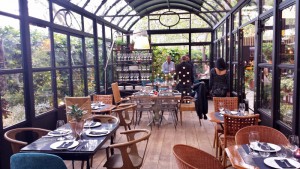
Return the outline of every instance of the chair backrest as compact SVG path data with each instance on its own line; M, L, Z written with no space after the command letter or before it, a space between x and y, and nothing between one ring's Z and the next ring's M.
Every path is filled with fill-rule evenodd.
M213 97L214 109L215 112L218 112L219 110L219 103L222 102L224 103L224 108L226 109L233 110L237 110L238 108L238 97Z
M8 131L4 134L5 139L10 142L13 154L14 153L18 153L20 150L22 148L28 144L27 142L19 140L17 140L17 136L20 132L21 133L29 131L38 135L36 136L39 138L45 135L47 135L50 130L43 129L39 128L16 128Z
M83 119L84 119L90 116L91 114L91 98L89 97L65 97L66 112L70 111L70 108L69 107L73 105L76 105L81 109L85 111L86 111L86 112L83 117ZM71 120L69 116L67 114L67 121L70 121Z
M128 103L125 105L123 105L112 110L112 113L116 113L118 115L120 122L119 126L124 126L125 128L125 130L127 130L127 126L131 124L133 120L135 111L136 111L137 105L138 104L132 103ZM130 109L132 112L132 114L129 114Z
M52 154L40 153L19 153L12 155L10 159L10 169L46 169L44 168L51 169L67 169L67 168L64 162L61 158L57 156Z
M116 105L120 103L122 100L120 93L119 86L118 88L118 83L116 82L111 84L113 96L114 97L114 101Z
M248 144L249 142L248 137L250 132L253 131L257 131L259 134L260 138L259 142L264 142L271 143L279 145L287 145L289 142L285 135L279 131L275 129L270 127L264 126L258 125L260 126L255 125L253 126L248 126L241 129L236 133L235 138L235 142L240 145L243 144Z
M92 117L94 121L98 121L102 123L110 123L115 124L119 123L119 119L117 117L109 115L95 115Z
M136 110L139 111L147 111L152 110L152 106L156 103L153 102L153 98L150 96L138 95L134 95L136 96L131 96L131 99L132 103L136 103L137 105L137 106Z
M104 103L105 104L113 104L113 95L93 95L92 97L93 99L91 100L95 101L99 101Z
M141 168L145 155L147 148L148 143L151 133L149 130L145 129L136 129L127 131L119 133L126 135L127 141L128 142L123 143L119 143L110 145L109 147L111 148L115 148L119 149L121 154L122 160L117 162L118 163L122 162L123 164L122 169L124 169Z
M173 146L173 153L175 157L177 165L179 169L223 169L223 167L220 161L213 156L201 150L191 146L180 144L178 144Z
M182 99L175 96L158 96L156 103L160 109L160 110L173 111L178 109L178 100Z
M252 115L246 116L240 116L224 114L224 133L225 143L225 147L227 147L227 139L231 137L231 138L235 138L234 137L239 130L245 127L253 125L258 125L259 115L259 114Z

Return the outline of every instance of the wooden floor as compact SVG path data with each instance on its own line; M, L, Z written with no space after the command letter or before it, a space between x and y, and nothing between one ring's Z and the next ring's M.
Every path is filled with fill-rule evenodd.
M196 112L183 112L183 125L178 124L176 130L174 127L171 116L169 117L168 112L164 115L166 119L163 124L159 128L156 126L152 128L151 134L148 146L146 153L145 159L142 169L177 169L176 163L174 157L172 153L172 149L173 145L178 144L185 144L193 146L203 150L213 155L214 155L215 151L212 147L213 141L214 128L214 124L208 120L201 120L203 126L200 126L199 120ZM94 157L93 169L102 169L106 159L105 151L100 149ZM135 128L145 128L151 130L151 128L147 125L148 121L148 117L146 113L144 113L140 124ZM125 138L118 134L115 142L120 142L125 141ZM209 112L213 110L213 106L212 101L209 101ZM75 168L80 168L81 162L75 162ZM72 167L70 162L66 160L66 165L71 169ZM119 133L125 129L123 127L120 127L116 133Z

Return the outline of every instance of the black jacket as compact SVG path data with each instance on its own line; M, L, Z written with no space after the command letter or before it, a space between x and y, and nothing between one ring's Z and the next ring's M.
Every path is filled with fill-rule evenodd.
M192 65L187 62L182 62L176 66L176 73L174 77L174 80L178 80L178 85L177 83L176 90L177 90L182 93L183 96L187 95L191 95L191 87L193 83L194 80L193 69Z
M208 112L208 105L207 94L207 90L204 82L199 82L201 83L198 83L193 86L193 90L196 92L195 97L195 105L196 111L198 115L199 119L202 119L204 114L205 116Z

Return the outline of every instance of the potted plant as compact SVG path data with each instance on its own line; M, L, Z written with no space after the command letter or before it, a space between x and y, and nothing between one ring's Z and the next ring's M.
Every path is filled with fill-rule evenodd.
M249 89L252 90L254 89L254 75L253 68L251 65L250 67L246 67L245 72L245 80L248 84Z
M117 38L115 41L116 46L117 50L121 50L121 46L125 44L122 39L123 38Z
M72 119L69 121L74 137L75 135L80 137L81 134L83 129L84 121L83 117L86 113L85 111L80 108L76 105L70 105L72 106L68 106L69 112L67 112L67 114L70 118L68 119Z
M129 48L132 52L134 49L134 41L132 39L129 45Z

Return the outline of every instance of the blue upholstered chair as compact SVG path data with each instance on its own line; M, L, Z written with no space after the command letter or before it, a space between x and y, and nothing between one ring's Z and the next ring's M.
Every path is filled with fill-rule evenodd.
M67 168L63 160L59 157L55 155L43 153L17 153L13 155L12 155L10 159L10 169L67 169Z

